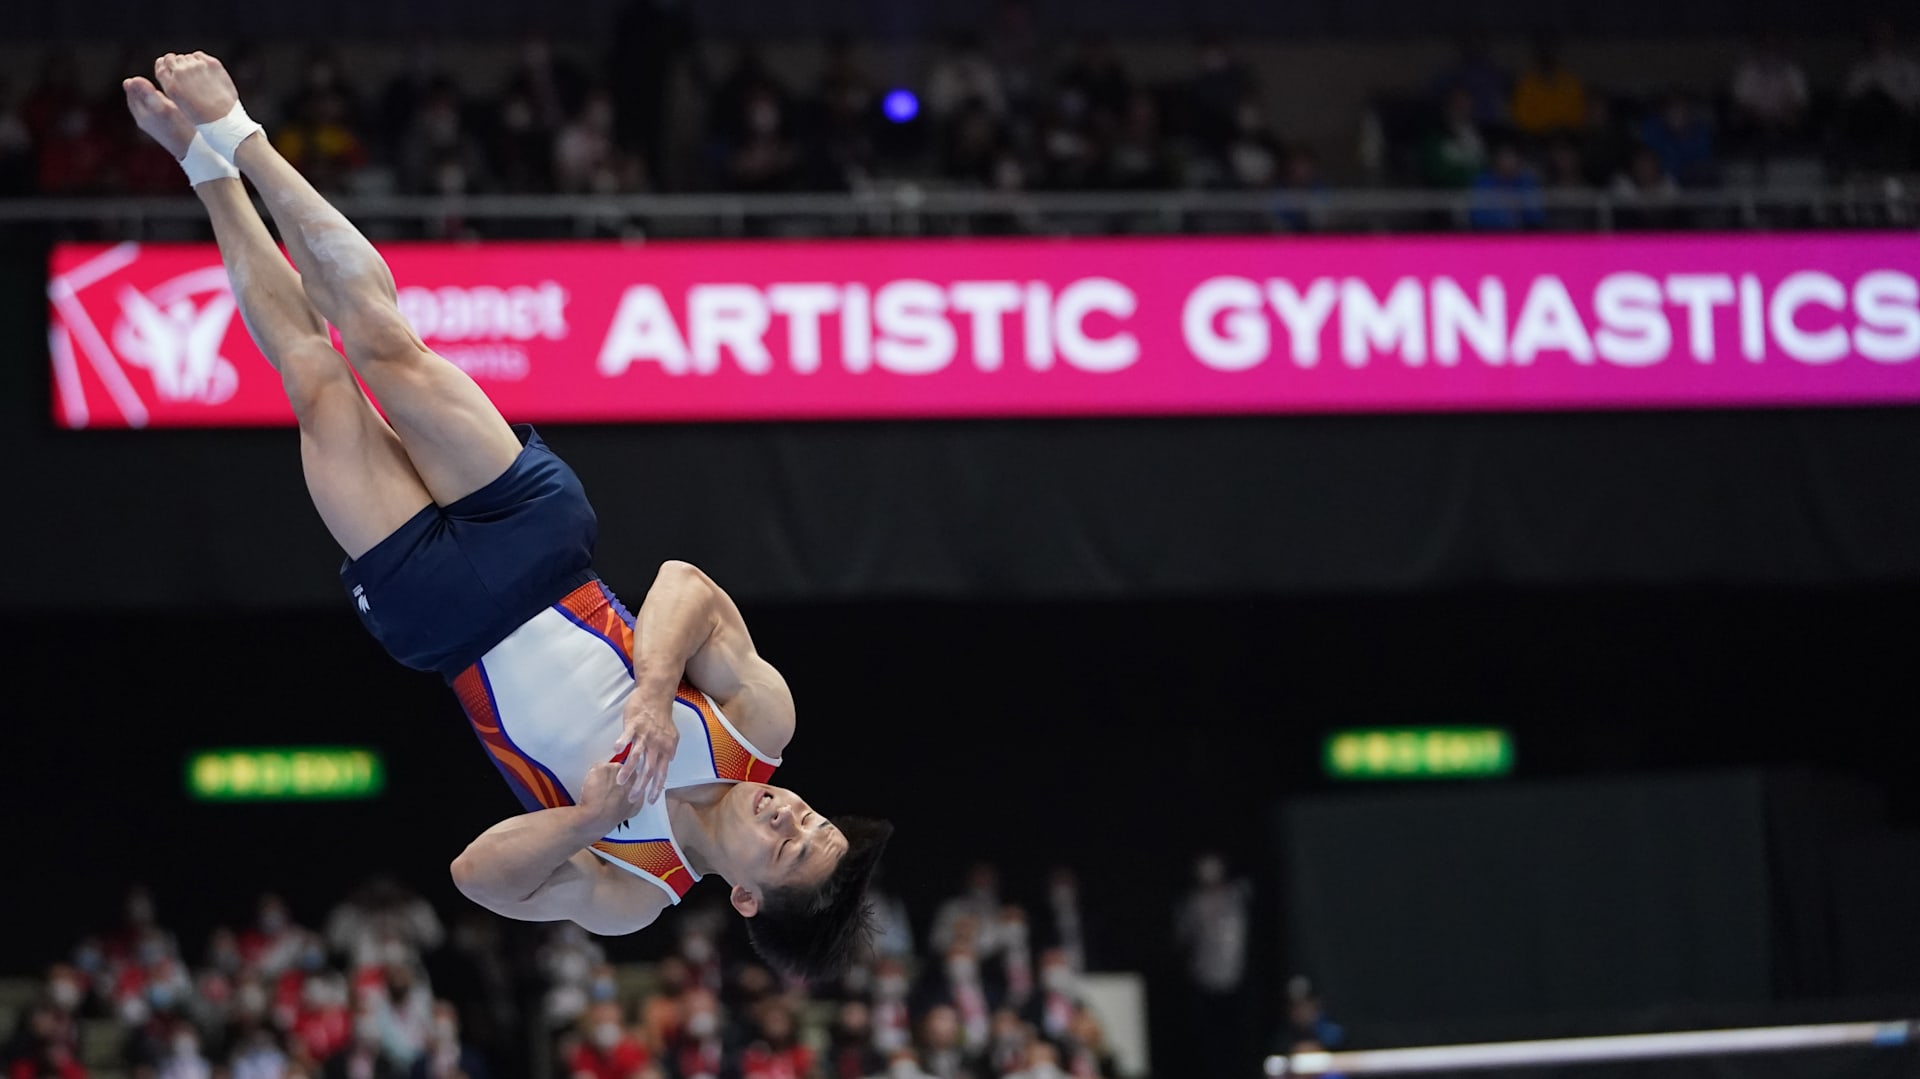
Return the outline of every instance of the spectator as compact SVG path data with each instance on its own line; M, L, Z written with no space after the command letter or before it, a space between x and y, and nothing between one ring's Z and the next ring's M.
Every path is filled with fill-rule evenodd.
M888 956L876 961L873 990L874 1000L872 1019L875 1048L885 1055L912 1044L912 1023L909 1005L909 984L903 963L899 958Z
M1465 94L1467 101L1466 116L1477 128L1498 128L1507 124L1512 85L1511 75L1492 60L1482 40L1475 36L1466 36L1456 42L1456 57L1434 80L1434 100L1449 103L1456 94Z
M234 938L232 952L227 951L225 940L215 939L210 945L210 952L216 960L214 966L230 973L249 963L270 978L293 964L312 939L312 932L295 923L284 899L268 892L260 897L255 926Z
M1091 1009L1083 1007L1076 1012L1069 1028L1069 1036L1066 1042L1068 1062L1067 1071L1077 1077L1113 1079L1117 1073L1114 1058L1106 1043L1104 1029Z
M199 1035L190 1024L181 1023L174 1029L168 1050L157 1060L155 1068L155 1079L211 1079L212 1065L201 1052Z
M1068 1074L1061 1069L1059 1049L1047 1041L1034 1041L1028 1048L1025 1065L1021 1070L1009 1074L1004 1079L1063 1079Z
M348 101L343 94L336 92L314 92L299 97L299 110L292 114L292 120L280 129L274 141L277 149L322 192L344 190L349 173L366 165L369 159L366 147L352 125Z
M1316 231L1325 227L1327 214L1322 198L1328 189L1318 172L1317 160L1310 150L1296 148L1286 156L1281 179L1275 190L1289 199L1276 210L1276 219L1288 229L1297 232Z
M1901 50L1898 35L1892 23L1884 20L1875 24L1869 38L1868 54L1854 65L1849 73L1846 85L1846 96L1856 101L1879 96L1909 116L1920 111L1920 60Z
M378 976L363 980L366 1001L380 1021L383 1043L390 1058L400 1070L405 1070L424 1053L433 1028L434 1016L434 996L424 976L403 948L396 947Z
M510 88L501 100L491 136L491 152L500 184L507 192L520 193L554 190L555 186L553 168L555 130L544 125L534 101L523 88Z
M810 1079L816 1071L812 1051L798 1041L793 1013L784 1005L770 1004L759 1011L756 1036L747 1045L741 1057L741 1071L743 1079Z
M978 37L970 32L951 37L929 74L927 86L927 103L929 110L936 119L944 121L954 116L968 103L976 103L995 119L1006 113L1006 98L998 72L983 50Z
M270 1030L256 1026L235 1038L228 1059L231 1079L284 1079L290 1063L288 1056L279 1046Z
M1321 1001L1306 978L1297 976L1289 980L1287 991L1288 1000L1286 1028L1273 1051L1287 1054L1305 1052L1333 1051L1343 1047L1345 1040L1344 1028L1327 1017Z
M620 1006L614 1002L604 1002L593 1006L584 1018L580 1041L567 1063L573 1079L635 1079L648 1064L647 1051L624 1025Z
M538 126L547 131L558 129L567 118L579 114L589 93L591 81L579 66L555 53L549 41L543 36L536 34L524 39L518 64L509 81L510 87L531 102Z
M333 951L345 955L351 968L380 965L385 960L386 944L395 940L416 956L437 949L444 939L444 929L431 904L390 877L377 876L364 883L328 915L324 938Z
M1000 910L998 875L993 864L983 861L975 864L968 873L966 891L945 901L936 909L929 937L930 950L944 955L953 944L958 927L963 920L970 920L977 927L986 925ZM994 951L987 941L981 941L979 950L984 954Z
M1217 157L1223 154L1236 133L1238 109L1241 102L1257 95L1257 84L1249 68L1237 58L1226 41L1216 36L1201 38L1198 50L1197 69L1188 91L1190 117L1188 124L1202 154Z
M991 995L976 954L970 944L956 937L943 961L929 969L916 1012L926 1013L931 1007L948 1007L954 1011L960 1026L960 1037L966 1052L973 1053L984 1049L988 1038L991 1012L998 1003L996 993Z
M596 90L589 94L579 113L567 121L554 138L552 173L557 189L564 193L603 192L619 186L615 183L615 122L612 97L604 91Z
M1891 22L1878 22L1870 33L1868 54L1853 67L1847 79L1844 110L1841 121L1841 137L1856 166L1871 170L1898 171L1912 166L1915 148L1920 144L1915 128L1920 128L1920 61L1902 50Z
M1484 230L1514 230L1540 227L1546 219L1540 196L1541 184L1537 175L1521 156L1516 146L1509 142L1500 145L1495 152L1491 163L1474 182L1469 221L1474 228Z
M1679 222L1679 216L1671 203L1679 195L1679 185L1665 169L1658 155L1650 148L1642 147L1634 153L1627 169L1614 179L1610 189L1613 196L1621 205L1615 216L1615 226L1622 229L1646 229L1671 227Z
M1514 128L1528 136L1540 137L1577 130L1586 120L1585 89L1580 78L1562 64L1556 44L1544 36L1535 42L1532 63L1520 76L1514 87L1511 108L1511 118Z
M725 1028L718 1000L712 992L702 988L693 988L686 993L682 1002L684 1020L678 1037L670 1043L666 1067L669 1074L681 1077L718 1076L727 1060L727 1044Z
M353 1038L344 1049L327 1060L322 1070L322 1079L402 1079L404 1073L383 1050L382 1024L378 1016L370 1012L363 1012L355 1020Z
M726 164L726 175L730 189L746 191L776 191L790 189L799 177L800 155L782 97L771 88L763 86L751 91L745 100L743 134L734 145Z
M1236 114L1236 131L1228 147L1226 158L1226 172L1230 185L1245 189L1263 189L1273 186L1279 178L1284 151L1280 141L1267 124L1263 110L1257 100L1250 97L1241 102Z
M1705 186L1714 182L1714 141L1711 123L1704 111L1684 92L1675 89L1667 95L1661 108L1650 112L1644 119L1640 131L1641 142L1659 158L1663 171L1683 186Z
M885 1065L883 1054L877 1048L870 1007L863 1000L848 1000L840 1005L830 1032L827 1052L823 1070L826 1079L861 1079L878 1074Z
M921 1065L917 1055L912 1048L900 1048L889 1055L884 1079L938 1079L928 1074Z
M1763 139L1796 133L1804 122L1809 102L1808 84L1802 69L1787 53L1779 34L1769 33L1759 38L1734 73L1730 93L1735 125L1745 133Z
M1080 97L1091 114L1117 120L1132 95L1132 80L1115 50L1110 38L1103 35L1091 38L1081 43L1060 74L1059 81L1063 90Z
M1063 948L1052 948L1043 953L1040 960L1039 993L1028 1004L1021 1017L1035 1027L1043 1038L1061 1040L1068 1036L1073 1016L1082 1006L1078 985L1079 974L1073 969L1069 955Z
M923 1068L938 1079L987 1079L985 1063L966 1048L960 1016L956 1009L947 1005L936 1005L928 1010L921 1024L920 1061Z
M36 144L43 144L76 106L84 107L85 99L77 84L79 65L76 57L69 51L61 49L49 52L42 62L40 74L21 102L19 113L21 121Z
M1042 80L1041 39L1031 3L1026 0L1003 0L997 5L993 19L993 27L987 38L990 58L997 74L1010 112L1023 113L1039 95Z
M1173 935L1184 956L1192 1016L1190 1033L1200 1050L1200 1068L1207 1074L1229 1074L1243 1066L1237 1055L1248 1021L1245 976L1250 924L1250 886L1243 880L1229 878L1223 858L1210 852L1195 861L1195 885L1178 906Z
M986 1058L991 1074L1004 1075L1018 1070L1025 1065L1027 1052L1033 1040L1033 1030L1014 1009L1003 1007L995 1012L992 1020L990 1040L986 1052Z
M1035 976L1028 921L1024 909L1014 904L1002 908L995 934L1001 943L1000 970L1000 985L1005 1003L1017 1009L1032 997L1035 987Z
M1076 876L1070 868L1056 867L1049 876L1046 912L1049 916L1049 931L1046 938L1046 945L1060 949L1065 953L1072 968L1077 971L1086 971L1088 966L1085 926Z
M466 129L463 104L452 81L441 79L428 86L415 112L410 118L400 160L403 187L413 193L462 194L485 188L487 167L477 140Z
M1480 172L1486 163L1486 139L1474 114L1473 97L1468 89L1461 87L1449 92L1439 125L1427 138L1422 155L1424 178L1429 185L1447 188L1466 188Z
M324 1060L343 1049L353 1035L354 1017L348 1006L348 991L344 981L336 974L308 977L302 989L302 1005L298 1015L288 1031L289 1040L315 1059Z
M1108 149L1105 164L1107 186L1124 189L1163 189L1177 186L1180 180L1180 168L1162 129L1159 106L1153 94L1145 90L1135 90L1128 100L1115 138Z

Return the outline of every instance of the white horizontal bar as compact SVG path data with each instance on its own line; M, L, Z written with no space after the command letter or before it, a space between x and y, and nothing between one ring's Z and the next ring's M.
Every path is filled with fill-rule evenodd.
M1785 1051L1823 1047L1900 1045L1916 1038L1916 1022L1903 1020L1626 1035L1335 1052L1314 1052L1268 1058L1268 1075L1370 1074L1562 1064L1714 1054Z

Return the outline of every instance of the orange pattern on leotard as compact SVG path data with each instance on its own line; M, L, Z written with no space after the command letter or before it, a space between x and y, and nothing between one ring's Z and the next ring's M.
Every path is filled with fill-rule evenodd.
M572 805L571 800L549 774L516 748L506 736L487 690L480 665L476 663L453 679L452 687L470 722L490 755L545 808Z
M699 713L707 732L717 779L766 783L776 770L775 766L756 757L730 733L706 694L683 680L676 698Z
M679 858L671 843L665 840L652 840L636 842L616 842L604 840L592 844L592 848L596 851L630 865L660 881L675 892L676 896L683 899L694 883L692 875Z

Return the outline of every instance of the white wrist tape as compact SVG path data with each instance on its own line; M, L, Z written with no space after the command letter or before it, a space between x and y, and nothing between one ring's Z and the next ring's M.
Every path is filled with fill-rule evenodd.
M220 119L197 125L197 129L214 152L227 161L232 162L237 146L253 134L263 130L262 126L248 115L241 104L237 100L230 112Z
M223 158L213 149L204 136L196 134L185 156L179 162L193 187L212 180L240 177L239 171L230 162Z

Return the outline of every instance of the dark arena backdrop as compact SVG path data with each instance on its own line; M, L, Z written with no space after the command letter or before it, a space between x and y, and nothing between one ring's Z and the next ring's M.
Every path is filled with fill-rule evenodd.
M782 777L826 812L886 816L897 826L884 877L922 927L979 858L997 862L1013 898L1034 903L1052 866L1075 869L1103 967L1146 974L1156 1076L1187 1075L1173 918L1200 850L1221 850L1255 888L1247 1059L1268 1049L1290 973L1308 973L1361 1048L1920 1015L1920 412L1910 405L1408 414L540 425L595 501L601 576L635 606L662 559L692 560L727 587L794 690L802 723ZM338 581L339 555L307 502L291 429L60 430L50 406L48 268L60 229L8 223L0 237L0 459L8 463L0 571L9 752L0 971L32 975L67 953L81 928L112 923L133 881L165 890L173 929L196 941L273 889L309 921L370 873L391 873L447 911L460 909L446 866L477 832L517 808L441 683L395 666L363 632ZM372 746L386 759L386 790L371 800L240 806L189 800L184 762L209 746ZM1513 774L1486 782L1357 783L1327 778L1323 741L1338 729L1452 724L1510 731ZM1100 7L1125 36L1246 24L1266 36L1451 32L1436 5L1414 3L1168 6L1139 0ZM1564 1077L1914 1075L1904 1051L1514 1071ZM202 5L164 16L141 4L86 6L175 37L209 27L273 39L314 33L318 7ZM1669 17L1676 33L1730 32L1755 5L1631 3L1588 9L1555 30L1606 36ZM449 7L331 4L329 24L396 37L446 26ZM724 16L793 36L854 19L830 5L734 1ZM1874 5L1757 4L1786 30L1863 22ZM859 4L878 37L949 31L965 20L907 18L896 5ZM8 13L33 41L89 36L64 5ZM463 5L474 35L523 27L517 4ZM603 942L617 960L655 959L675 946L664 932ZM1480 3L1482 20L1521 33L1548 19L1524 5Z

